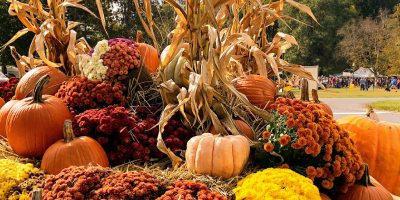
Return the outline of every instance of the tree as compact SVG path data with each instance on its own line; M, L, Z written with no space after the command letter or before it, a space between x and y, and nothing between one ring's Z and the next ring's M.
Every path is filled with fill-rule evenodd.
M370 68L376 75L377 73L386 74L387 66L383 57L382 53L387 41L389 34L388 30L386 27L387 12L381 12L380 17L376 19L369 18L354 20L354 19L347 23L338 31L338 35L343 38L340 42L338 48L338 55L346 59L348 64L352 65L354 69L358 69L359 67Z
M389 18L387 21L388 37L387 41L383 49L383 58L388 68L388 74L400 74L400 2L395 8L393 13Z
M350 19L358 15L358 13L352 0L326 0L322 1L310 0L300 0L297 2L310 6L318 20L320 25L312 22L307 16L293 8L288 8L286 14L307 24L303 24L293 20L288 21L289 27L288 27L281 23L280 31L290 33L299 41L300 49L292 48L285 54L285 59L293 63L299 63L305 65L319 65L322 74L330 74L336 71L340 71L347 67L345 61L339 57L335 57L338 44L341 38L337 34L337 30Z

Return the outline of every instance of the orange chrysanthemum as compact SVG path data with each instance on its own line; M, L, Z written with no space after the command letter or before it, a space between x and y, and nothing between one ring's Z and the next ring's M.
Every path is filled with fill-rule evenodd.
M265 144L264 145L264 150L269 153L270 151L271 153L274 149L274 145L271 143L267 143Z
M281 136L278 141L279 141L279 143L283 146L287 145L290 141L291 139L289 135L285 134Z
M288 124L286 125L290 128L296 127L295 126L295 120L293 118L289 118L286 123Z
M288 170L289 166L287 163L282 164L279 168L287 168Z
M268 131L264 131L262 134L263 139L267 140L270 139L271 133Z
M305 137L301 137L299 138L297 143L302 147L304 147L307 143L307 139Z
M317 171L316 171L315 167L311 166L308 166L306 169L306 174L309 176L316 176L317 175Z
M302 148L302 146L297 143L292 143L291 146L292 148L298 150Z
M332 181L327 180L323 180L322 183L322 187L329 190L330 189L332 189L334 184L333 183Z

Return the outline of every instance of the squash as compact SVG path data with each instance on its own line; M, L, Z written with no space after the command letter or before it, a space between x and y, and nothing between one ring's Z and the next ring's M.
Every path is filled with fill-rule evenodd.
M398 184L400 180L400 163L398 159L400 156L400 124L396 124L387 122L378 122L367 117L361 116L348 116L337 120L337 121L341 127L349 131L351 139L353 140L357 149L360 153L363 159L369 166L370 174L374 177L386 188L391 192L397 195L400 195L400 188Z
M393 200L392 194L381 185L380 184L372 183L369 175L368 166L366 166L364 174L362 178L361 183L360 185L355 185L351 186L345 194L340 194L334 199L339 200Z
M37 83L33 92L33 97L26 98L18 102L11 108L6 121L6 133L10 145L17 155L24 157L42 157L46 149L55 142L63 137L63 124L66 119L70 119L72 117L67 107L62 100L50 95L42 95L45 83L49 82L50 75L44 75Z
M5 126L6 126L6 123L7 117L11 109L14 105L14 104L18 102L18 100L10 100L10 101L5 104L5 105L1 107L0 112L0 135L5 138L7 138Z
M277 92L276 88L274 83L266 77L258 75L251 74L251 75L239 77L233 80L232 82L234 86L238 91L246 96L250 103L260 108L264 109L268 108L269 105L274 102L275 96Z
M187 144L187 148L185 157L187 162L187 166L189 170L195 173L220 177L227 179L239 175L243 169L248 159L250 151L250 146L248 140L243 136L239 135L233 136L231 135L223 137L217 136L210 133L205 133L199 136L196 136L190 139Z
M49 75L51 79L46 85L43 89L43 94L54 95L58 90L61 85L64 81L68 80L68 78L64 73L59 70L55 68L46 66L41 66L43 67L37 67L31 70L22 77L19 82L16 88L15 93L15 99L20 100L30 95L34 89L35 85L40 78L45 75Z
M251 127L245 121L241 120L233 120L234 123L238 131L239 131L243 134L247 136L249 139L254 140L254 137L255 139L254 133ZM214 126L211 126L210 131L213 135L217 135L218 134Z
M73 132L71 120L66 120L64 124L64 139L58 141L49 147L44 154L41 164L41 169L45 172L51 174L58 174L62 170L71 166L87 166L88 164L99 165L103 167L109 167L109 162L106 153L100 144L95 140L87 136L83 136L76 138Z

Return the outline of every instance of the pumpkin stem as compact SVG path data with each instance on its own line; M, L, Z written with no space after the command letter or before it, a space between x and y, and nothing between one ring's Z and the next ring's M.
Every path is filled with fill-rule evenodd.
M137 43L142 43L143 41L143 33L141 31L137 31L136 40Z
M44 86L44 85L48 83L50 79L50 77L49 75L45 75L41 77L36 84L34 89L33 92L33 102L31 103L43 103L44 101L42 97Z
M74 136L72 125L72 121L70 120L65 120L64 125L63 133L64 137L64 142L67 143L75 139L75 134Z
M303 101L309 101L308 83L308 80L303 78L302 80L301 87L301 95L300 99Z
M360 181L361 181L361 185L368 187L369 186L374 186L371 181L370 178L368 164L364 163L365 169L364 173Z
M320 102L317 91L316 89L312 89L312 97L314 102L316 103L320 103Z
M32 198L30 199L35 200L42 200L42 189L35 189L32 193Z

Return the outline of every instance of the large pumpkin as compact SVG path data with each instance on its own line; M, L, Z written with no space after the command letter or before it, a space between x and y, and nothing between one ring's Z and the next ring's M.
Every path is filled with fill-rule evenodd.
M268 105L274 102L274 99L277 92L276 88L274 83L266 77L252 74L247 76L238 77L232 81L235 88L240 92L246 96L250 103L263 109L268 107Z
M18 100L10 100L10 101L6 103L2 108L1 106L0 113L0 135L6 138L7 137L6 133L6 129L5 129L7 117L11 109L14 105L14 104L18 102Z
M95 140L89 137L85 136L75 138L72 128L72 120L66 120L64 124L64 139L58 141L49 147L44 154L41 164L41 169L45 172L51 174L58 174L62 169L67 168L71 166L86 166L89 164L99 165L103 167L109 167L109 162L106 153L99 143Z
M350 132L350 136L353 140L357 149L360 153L363 159L369 166L371 175L377 179L381 184L391 192L397 195L400 195L400 188L398 183L400 182L400 164L399 160L400 156L400 124L397 124L385 122L378 122L367 117L359 116L349 116L337 120L341 127L349 131Z
M50 77L49 75L44 75L37 83L33 92L33 97L26 98L18 102L11 108L6 121L6 132L9 143L13 150L19 155L25 157L42 157L46 149L55 142L63 137L63 124L66 119L70 119L72 117L67 107L62 100L50 95L42 95L42 91L45 84L49 81Z
M233 136L231 135L223 137L217 136L210 133L205 133L199 136L196 136L189 140L187 144L187 148L185 157L186 159L188 169L196 173L221 177L227 179L239 175L244 167L248 159L250 151L250 146L248 140L243 136L239 135Z
M51 79L50 80L48 84L43 88L43 94L54 95L58 90L61 85L64 81L68 80L68 78L64 73L57 69L52 67L44 66L42 67L37 67L31 70L22 77L19 82L16 88L15 93L15 99L20 100L30 95L34 89L35 85L40 78L45 75L49 75Z
M368 165L365 170L364 174L359 185L355 185L351 186L345 194L340 194L334 199L339 200L393 200L393 198L390 192L381 185L378 183L372 183L368 172Z
M254 133L251 127L245 122L241 120L233 120L234 123L238 131L239 131L243 134L247 136L249 139L254 140ZM216 135L218 134L214 126L211 126L210 131L211 134Z

